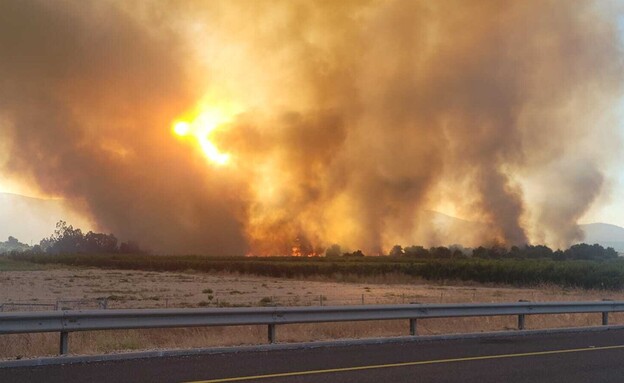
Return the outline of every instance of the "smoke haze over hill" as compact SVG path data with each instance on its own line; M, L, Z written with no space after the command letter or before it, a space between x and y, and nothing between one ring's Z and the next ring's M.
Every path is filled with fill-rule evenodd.
M70 213L62 200L50 200L27 197L19 195L7 193L0 193L0 241L6 240L10 236L15 237L21 241L28 244L38 244L41 239L51 235L55 227L56 223L60 220L68 221L86 231L91 230L91 224L78 215Z

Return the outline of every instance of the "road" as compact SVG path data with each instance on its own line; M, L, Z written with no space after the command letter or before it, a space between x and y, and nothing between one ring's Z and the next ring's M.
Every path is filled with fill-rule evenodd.
M0 382L14 383L29 382L63 383L82 382L204 382L321 383L330 382L351 383L452 382L472 383L557 382L622 382L624 374L624 329L611 331L537 335L483 339L441 340L419 343L411 342L306 348L290 350L251 351L178 357L169 357L34 367L0 368Z

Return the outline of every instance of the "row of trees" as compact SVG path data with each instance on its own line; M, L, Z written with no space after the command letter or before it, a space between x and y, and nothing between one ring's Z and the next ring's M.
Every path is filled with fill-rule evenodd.
M565 250L553 250L546 246L542 245L533 246L529 245L522 247L513 246L508 250L503 247L496 246L489 248L480 247L473 250L473 257L488 259L499 259L503 258L524 259L542 259L565 260L606 260L618 258L618 254L613 248L609 247L605 248L598 244L588 245L590 244L580 243L572 246Z
M614 259L618 258L618 253L611 247L605 248L598 244L590 245L583 243L574 245L565 250L553 250L543 245L526 245L521 247L515 246L509 248L499 245L488 247L481 246L473 249L469 249L457 246L446 247L442 246L426 248L422 246L410 246L404 248L396 244L387 255L393 257L406 257L426 259L459 259L466 258L497 259L541 259L564 260L603 260ZM352 252L342 252L340 245L334 244L327 249L325 253L326 257L337 257L366 256L359 250Z
M10 236L8 242L0 243L0 253L17 252L24 252L56 254L70 254L85 253L89 254L102 253L131 253L135 254L144 252L137 243L131 241L119 243L118 239L112 234L98 233L91 231L84 234L81 229L68 225L64 220L57 223L53 234L49 237L42 239L39 244L32 247L21 243L16 239Z
M22 243L15 237L9 236L7 241L0 242L0 253L15 252L20 252L25 251L30 249L30 245Z
M84 235L80 228L75 228L64 221L59 221L53 234L48 238L43 239L40 243L40 251L53 254L68 253L141 253L143 252L137 243L131 241L118 243L118 239L112 234L97 233L90 231Z
M618 253L611 247L605 248L598 244L590 245L582 243L572 246L565 250L553 250L543 245L536 245L514 246L507 248L501 245L494 245L490 247L481 246L473 249L464 248L458 245L447 247L442 246L426 248L422 246L409 246L404 248L396 244L387 255L391 257L405 257L421 259L458 259L469 258L492 259L538 259L567 260L606 260L618 258ZM39 244L31 247L10 236L7 242L0 242L0 253L29 251L35 253L63 254L126 253L140 254L144 252L137 243L131 241L119 243L118 239L112 234L98 233L91 231L84 234L81 229L69 225L64 221L59 221L52 235L41 240ZM345 253L339 245L335 244L326 249L325 253L326 257L363 257L366 255L360 250Z

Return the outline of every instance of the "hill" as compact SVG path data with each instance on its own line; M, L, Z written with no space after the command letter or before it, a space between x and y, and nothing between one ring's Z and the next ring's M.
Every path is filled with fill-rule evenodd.
M87 228L90 226L86 221L65 207L62 200L34 198L16 194L6 193L0 193L0 241L6 240L10 235L27 244L36 244L43 238L49 236L53 232L56 223L60 220L65 220L78 227Z
M479 232L487 232L489 226L483 223L464 220L434 211L426 211L422 224L436 227L441 234L440 238L453 238L453 243L468 243L462 238L478 237ZM593 244L597 243L604 247L612 247L620 253L624 253L624 228L616 225L604 223L592 223L579 225L584 234L584 238L578 242L583 243Z
M593 223L589 224L578 225L584 231L585 235L583 242L591 244L597 243L605 247L612 247L619 252L624 252L624 228L616 225L601 223Z

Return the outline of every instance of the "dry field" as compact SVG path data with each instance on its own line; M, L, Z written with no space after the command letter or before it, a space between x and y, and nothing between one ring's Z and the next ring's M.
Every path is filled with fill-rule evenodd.
M624 292L570 290L548 286L524 289L501 286L457 285L440 285L402 278L345 282L314 280L292 280L240 275L211 275L193 272L179 273L73 268L40 268L24 265L0 268L0 304L5 303L5 309L36 309L41 307L12 306L6 303L44 303L55 304L57 300L73 301L88 300L81 305L77 303L66 303L72 308L95 308L96 298L107 298L109 309L126 308L202 307L274 304L285 305L319 305L322 299L324 305L391 303L511 302L520 300L543 301L624 299ZM74 333L70 334L70 352L77 354L86 354L157 348L189 348L222 345L258 344L266 341L266 328L262 326L242 326L238 327L144 330ZM292 325L277 326L277 340L284 342L400 335L408 334L408 321L379 321L375 322ZM513 329L516 325L516 317L493 317L419 320L418 331L421 335ZM54 355L58 347L58 334L0 335L0 358L13 358ZM526 321L527 328L563 327L600 324L600 314L579 315L529 316ZM610 323L624 323L624 314L610 316Z

